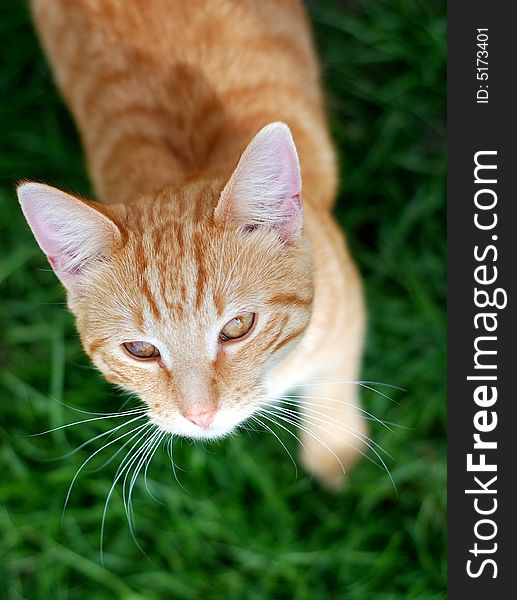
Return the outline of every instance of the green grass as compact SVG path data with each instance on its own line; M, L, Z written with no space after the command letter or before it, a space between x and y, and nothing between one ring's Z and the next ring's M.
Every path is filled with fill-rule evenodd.
M77 481L62 525L60 519L67 487L89 448L63 459L57 458L108 427L98 422L35 438L27 435L83 417L59 402L94 411L116 410L123 401L88 364L64 305L64 296L30 234L16 202L13 185L20 177L46 181L88 194L89 186L74 125L57 95L31 28L24 2L17 0L1 8L0 107L0 403L0 594L7 599L86 599L385 600L445 598L445 292L444 125L445 9L443 3L412 0L352 0L340 3L322 0L309 4L326 76L332 127L341 158L342 176L338 213L365 278L369 313L369 331L363 378L402 386L407 392L391 390L394 402L371 392L362 393L365 407L379 417L402 426L389 431L373 424L373 438L395 458L388 462L399 495L395 494L386 472L364 460L352 474L347 489L337 496L322 491L302 472L296 479L293 467L279 443L269 433L247 433L209 446L176 443L175 453L184 490L175 482L165 452L157 453L148 477L151 490L161 503L151 500L140 479L134 495L137 537L148 558L142 554L130 537L119 490L115 492L107 518L104 566L98 557L102 508L117 465L112 462L101 471L85 470ZM291 451L297 450L294 440L279 428L278 433Z

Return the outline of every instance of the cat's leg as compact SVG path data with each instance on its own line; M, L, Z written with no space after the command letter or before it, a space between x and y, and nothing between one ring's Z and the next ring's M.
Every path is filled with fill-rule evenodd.
M326 487L337 489L344 484L347 474L354 464L368 448L366 444L368 432L367 422L359 404L359 385L353 382L357 376L357 369L355 364L343 365L324 372L320 376L309 379L297 389L302 420L300 430L302 444L301 449L301 458L304 465Z

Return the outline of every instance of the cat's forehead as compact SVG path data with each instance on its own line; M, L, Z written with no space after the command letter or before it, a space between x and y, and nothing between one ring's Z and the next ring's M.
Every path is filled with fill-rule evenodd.
M129 299L134 315L133 319L138 329L173 332L189 337L198 330L206 331L242 310L252 310L266 302L269 291L264 282L272 281L275 262L275 252L264 253L264 242L259 236L247 237L238 231L219 229L213 226L185 222L172 219L164 223L162 229L149 229L140 233L134 233L116 277L119 287L117 295L125 302L125 297Z
M127 206L126 222L131 230L144 230L150 227L162 226L171 223L179 222L193 225L211 222L221 191L222 183L216 180L208 181L203 180L182 185L177 187L171 186L148 196L140 197Z
M202 210L194 205L182 215L164 200L174 203L179 197L177 193L161 194L153 206L150 202L134 204L126 215L127 241L121 260L113 263L110 278L117 287L114 305L130 306L131 321L139 331L169 336L180 335L186 340L199 338L199 332L209 332L242 311L256 312L267 305L270 297L290 285L289 276L293 277L295 268L291 249L282 244L275 233L267 228L245 231L240 227L228 227L220 225L214 220L209 197L210 190L198 186L196 200L206 199L206 204ZM182 201L192 200L195 194L183 192Z

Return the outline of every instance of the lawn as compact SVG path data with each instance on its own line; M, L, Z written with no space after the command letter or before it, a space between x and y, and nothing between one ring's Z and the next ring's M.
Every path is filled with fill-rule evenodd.
M363 459L341 494L326 493L300 469L297 475L282 445L267 431L246 432L218 443L201 445L178 441L174 445L178 484L165 449L159 449L147 474L148 493L142 477L136 483L133 499L136 544L130 535L119 485L114 490L108 509L104 535L104 564L100 558L99 541L104 504L122 454L102 467L118 446L114 444L98 455L78 476L62 521L63 504L70 482L82 462L103 444L101 439L62 457L111 426L103 419L34 437L29 435L89 416L76 410L99 412L117 411L125 399L100 378L83 354L61 290L26 226L15 198L14 183L21 178L41 180L86 194L90 191L78 140L72 121L57 94L31 27L24 1L16 0L0 7L0 33L3 45L0 61L0 299L0 595L7 600L210 599L239 600L431 600L445 598L445 456L445 170L444 139L446 28L444 3L419 0L362 0L310 2L309 7L324 68L332 130L340 154L341 184L336 214L348 233L351 247L364 275L369 312L369 330L362 378L403 388L375 387L392 398L365 389L362 395L366 410L391 424L388 429L372 421L372 438L382 447L396 490L385 470ZM276 433L293 454L297 450L294 438L278 427Z

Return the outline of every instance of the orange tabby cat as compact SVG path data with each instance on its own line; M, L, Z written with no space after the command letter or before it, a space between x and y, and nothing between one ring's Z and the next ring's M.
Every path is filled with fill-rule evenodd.
M100 205L38 183L23 183L17 188L22 210L38 242L64 287L86 352L108 380L137 393L147 405L149 420L165 431L194 438L212 438L226 434L251 415L296 421L289 398L281 396L302 383L302 460L325 485L339 485L343 479L342 465L351 466L366 441L354 380L360 363L364 318L360 280L331 212L336 186L336 163L325 120L317 62L303 6L296 0L32 0L34 18L57 81L79 127Z

